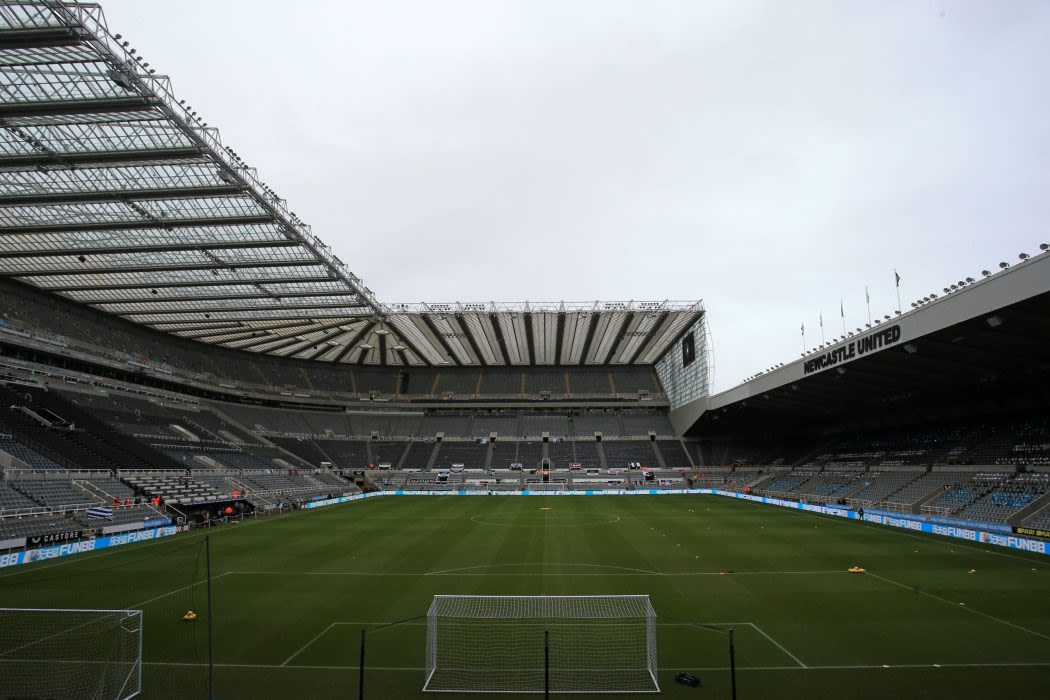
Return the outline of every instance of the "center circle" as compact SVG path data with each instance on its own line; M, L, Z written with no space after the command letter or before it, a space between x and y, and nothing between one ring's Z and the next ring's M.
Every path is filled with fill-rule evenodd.
M478 524L511 527L540 528L573 528L612 524L620 521L620 516L611 514L560 514L542 511L537 513L525 515L521 514L511 515L492 514L471 516L470 521Z

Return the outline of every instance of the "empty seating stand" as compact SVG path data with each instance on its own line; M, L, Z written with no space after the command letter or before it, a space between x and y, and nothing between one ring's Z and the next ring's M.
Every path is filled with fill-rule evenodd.
M101 498L78 487L68 480L58 479L16 479L8 482L12 487L41 505L54 510L73 510L98 505L103 502Z
M123 477L127 484L149 497L159 497L164 503L187 504L221 501L230 498L229 493L219 492L208 484L188 476L176 475L130 475Z

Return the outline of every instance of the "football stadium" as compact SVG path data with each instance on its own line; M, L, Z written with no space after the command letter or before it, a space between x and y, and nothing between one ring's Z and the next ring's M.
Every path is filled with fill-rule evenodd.
M724 391L713 390L711 326L703 300L385 303L313 231L109 23L98 4L34 0L0 1L0 699L395 698L558 695L691 698L1050 697L1050 245L989 263L929 294L838 333Z

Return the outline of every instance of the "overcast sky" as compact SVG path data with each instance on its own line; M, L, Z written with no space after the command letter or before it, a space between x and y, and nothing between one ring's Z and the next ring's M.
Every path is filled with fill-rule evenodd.
M900 271L903 305L1050 240L1049 1L879 0L852 2L635 1L316 2L104 0L110 30L121 33L252 166L384 301L705 300L714 337L717 390L727 389L758 370L799 357L803 321L811 347L819 341L818 314L841 334L840 297L851 329L865 322L864 287L870 285L873 314L892 313L896 303L892 269Z

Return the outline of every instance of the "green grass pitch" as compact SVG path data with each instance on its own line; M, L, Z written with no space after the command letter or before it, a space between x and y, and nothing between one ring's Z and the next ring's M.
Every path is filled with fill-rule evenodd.
M425 613L433 594L649 594L658 613L659 676L664 698L729 698L728 654L724 636L669 620L733 624L737 641L738 689L740 698L1050 698L1050 563L1044 557L711 496L505 497L387 497L212 529L217 700L279 698L356 698L359 630ZM4 607L142 608L145 612L144 699L204 698L206 648L202 548L200 532L0 572L0 598ZM421 698L425 626L415 622L369 635L366 698ZM679 669L701 676L703 688L685 688L672 682ZM196 622L181 622L182 612L192 608L201 614ZM851 565L866 567L866 575L846 572Z

